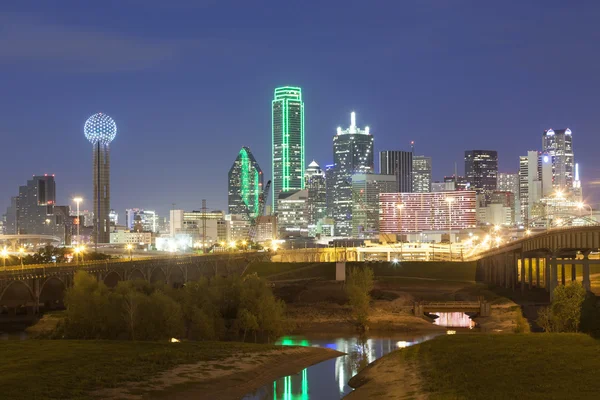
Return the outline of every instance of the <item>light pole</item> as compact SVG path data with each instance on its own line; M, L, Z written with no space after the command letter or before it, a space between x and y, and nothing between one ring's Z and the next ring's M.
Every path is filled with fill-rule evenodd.
M132 250L133 246L130 244L129 243L126 247L129 253L129 256L131 262L132 260Z
M452 229L452 203L456 200L452 197L446 197L445 200L448 204L448 218L449 222L448 224L449 244L449 249L450 261L452 261L452 241L451 237Z
M80 197L76 197L72 200L76 202L77 218L77 243L79 246L80 242L80 223L81 225L80 216L80 203L81 203L83 199Z
M22 269L24 268L23 261L23 257L24 251L25 251L23 247L20 247L19 250L19 256Z

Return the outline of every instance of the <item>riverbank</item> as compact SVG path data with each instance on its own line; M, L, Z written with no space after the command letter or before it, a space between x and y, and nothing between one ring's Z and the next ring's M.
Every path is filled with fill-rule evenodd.
M308 366L343 354L333 350L318 348L302 348L229 342L183 342L179 343L51 340L0 341L0 353L3 361L0 365L0 382L3 398L14 400L58 398L63 399L86 399L95 398L110 399L173 398L172 394L177 392L177 398L199 398L198 391L215 394L210 398L235 399L285 374L293 374Z
M584 334L547 334L501 335L470 334L444 336L407 348L395 351L379 359L350 380L349 385L357 389L346 398L353 400L376 398L400 399L404 398L425 399L429 398L462 399L594 399L600 391L600 384L596 372L600 367L600 342Z

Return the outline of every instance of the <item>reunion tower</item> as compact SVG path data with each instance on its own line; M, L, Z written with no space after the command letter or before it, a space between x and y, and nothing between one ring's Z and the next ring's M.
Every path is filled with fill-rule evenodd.
M93 145L93 173L94 195L94 235L95 243L110 243L110 224L109 220L110 200L110 151L109 146L116 136L117 130L116 124L112 118L105 114L101 113L97 113L88 118L84 126L84 133L86 137Z

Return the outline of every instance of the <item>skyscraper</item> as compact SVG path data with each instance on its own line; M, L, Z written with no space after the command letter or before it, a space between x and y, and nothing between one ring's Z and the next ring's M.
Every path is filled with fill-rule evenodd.
M521 211L521 221L527 225L531 223L530 219L534 205L540 201L543 197L549 196L552 191L552 166L551 157L546 154L541 154L536 151L528 151L526 156L520 156L519 181L519 200Z
M413 176L412 172L413 166L413 154L409 151L380 151L380 174L385 175L395 175L398 185L398 191L402 193L412 193L412 182Z
M335 221L335 236L350 236L352 229L352 175L356 173L369 174L374 172L373 139L368 126L362 130L356 126L356 115L352 111L350 127L343 131L341 127L337 127L337 133L333 139L333 149L334 165L332 173L332 185L326 189L332 193L327 195L332 201L331 215Z
M560 190L571 190L573 186L574 170L574 156L572 142L572 130L568 129L553 130L549 129L544 131L543 135L542 144L543 152L547 153L551 158L552 163L553 181L554 188Z
M326 209L327 205L326 194L326 187L325 174L314 160L308 166L305 173L305 187L308 191L307 210L309 224L315 224L322 218L326 217Z
M88 118L84 126L84 132L85 136L93 145L93 175L94 197L94 235L95 243L110 243L110 223L109 219L110 203L110 150L109 146L116 136L117 128L115 121L107 115L102 113L97 113Z
M280 193L295 190L305 189L303 175L305 170L304 151L305 146L304 125L304 104L302 100L301 88L297 87L286 86L275 89L272 104L272 150L273 212L277 212L277 200Z
M470 189L475 191L479 194L484 194L487 200L489 198L489 194L497 188L498 160L497 151L485 150L469 150L465 152L465 176L470 185Z
M379 201L381 193L398 193L398 186L396 177L392 175L370 174L354 174L352 177L352 195L353 199L352 210L352 233L353 237L362 238L376 238L379 232L379 215L380 205Z
M413 155L412 164L412 193L428 193L432 191L432 158L424 156L417 156Z
M242 147L230 169L228 175L228 210L229 214L249 215L254 218L259 211L259 199L262 191L263 183L263 174L261 169L253 155L248 147Z

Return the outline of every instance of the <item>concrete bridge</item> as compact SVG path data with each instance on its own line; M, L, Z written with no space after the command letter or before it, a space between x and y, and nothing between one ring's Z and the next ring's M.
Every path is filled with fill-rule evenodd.
M326 248L286 249L279 249L272 258L272 262L326 262L349 261L360 261L358 248L343 247L331 248Z
M591 259L590 254L598 252L600 245L600 226L587 226L552 229L540 234L530 236L481 253L477 257L477 280L490 284L512 288L519 287L523 291L527 288L542 288L550 293L551 298L554 288L560 283L564 285L570 280L577 280L579 276L585 289L591 291L590 270L590 264L600 264L600 260L596 258Z
M242 272L252 261L268 261L270 257L269 253L251 252L200 255L170 256L135 260L123 259L91 262L79 264L70 263L66 264L25 265L24 267L11 267L0 271L0 311L15 313L17 309L25 307L29 313L37 313L40 307L53 308L62 304L65 290L73 284L73 275L80 270L85 270L110 287L116 286L119 281L141 279L151 282L164 282L175 287L181 286L187 282L197 280L203 276L228 275Z

